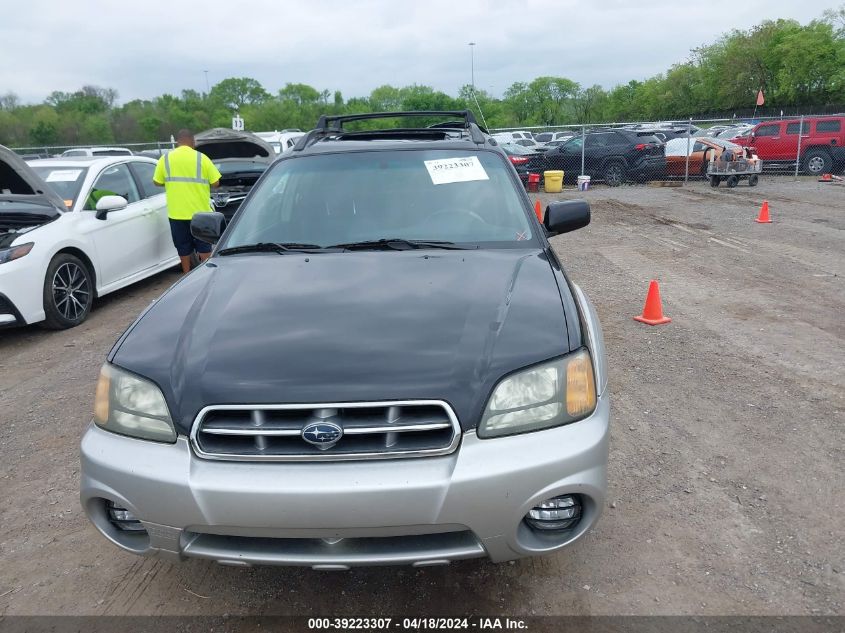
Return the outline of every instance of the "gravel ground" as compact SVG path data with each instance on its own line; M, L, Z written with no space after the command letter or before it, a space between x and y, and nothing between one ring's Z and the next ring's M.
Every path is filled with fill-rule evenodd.
M67 332L47 332L34 328L0 331L0 614L278 614L321 615L501 613L506 614L843 614L845 551L843 543L843 421L845 417L845 254L845 186L765 177L757 188L713 189L700 182L684 188L627 187L597 188L583 194L593 205L593 223L582 231L552 239L572 278L591 296L602 319L609 356L613 415L609 504L596 529L577 545L556 555L501 565L473 560L438 569L380 568L338 573L276 568L236 569L196 560L179 565L127 555L106 542L85 519L78 503L78 440L89 421L96 373L112 343L138 312L178 277L171 271L100 301L86 324ZM670 324L653 328L635 322L650 278L658 278ZM753 223L763 197L769 200L774 224ZM577 197L569 190L542 199Z

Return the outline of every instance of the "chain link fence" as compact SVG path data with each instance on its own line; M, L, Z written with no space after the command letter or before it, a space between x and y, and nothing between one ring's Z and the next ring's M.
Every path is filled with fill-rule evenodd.
M502 145L523 180L529 188L543 186L547 172L563 172L563 182L585 188L598 184L613 186L647 183L662 186L681 186L692 181L708 180L713 186L747 184L755 186L761 174L821 177L825 174L842 173L845 163L845 115L802 116L791 119L757 117L752 122L733 119L694 119L660 122L629 122L492 129L491 133Z
M140 143L134 143L103 145L57 145L22 147L12 148L14 152L28 160L42 158L60 157L64 155L69 157L86 155L88 150L97 151L97 155L112 155L126 153L121 150L128 150L135 154L146 152L159 154L174 147L176 142L172 139L168 141L159 141Z

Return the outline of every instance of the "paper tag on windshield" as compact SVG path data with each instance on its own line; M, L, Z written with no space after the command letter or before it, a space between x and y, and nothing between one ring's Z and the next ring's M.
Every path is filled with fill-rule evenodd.
M55 170L50 172L45 179L46 182L73 182L77 180L82 171L81 169L69 169L67 170Z
M477 156L443 159L424 161L426 167L434 185L462 182L485 180L489 179Z

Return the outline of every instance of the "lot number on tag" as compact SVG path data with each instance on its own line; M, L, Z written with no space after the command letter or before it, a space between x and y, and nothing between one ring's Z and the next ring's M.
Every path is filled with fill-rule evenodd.
M424 161L426 167L434 185L462 182L485 180L489 179L477 156L464 157Z

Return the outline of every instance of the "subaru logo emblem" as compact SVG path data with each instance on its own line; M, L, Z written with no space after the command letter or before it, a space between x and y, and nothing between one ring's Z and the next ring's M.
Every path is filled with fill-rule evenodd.
M302 430L301 435L303 440L315 446L321 450L327 450L336 444L343 437L343 428L334 423L323 421L318 421L307 424Z
M217 192L212 195L214 205L217 207L227 206L229 202L230 196L229 192Z

